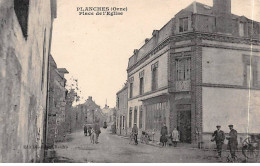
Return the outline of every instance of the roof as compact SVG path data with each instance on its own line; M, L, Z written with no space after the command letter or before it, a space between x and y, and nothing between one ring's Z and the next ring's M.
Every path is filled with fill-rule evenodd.
M212 7L195 1L194 2L184 9L184 10L189 11L195 13L201 14L212 15L213 13Z
M59 68L57 69L59 73L69 73L66 68Z
M201 14L206 15L213 15L213 9L212 11L213 7L211 6L207 6L209 5L204 4L194 1L194 2L184 9L183 10L189 11L193 13ZM244 16L239 16L231 13L232 19L236 19L240 17L246 17Z
M121 89L115 94L117 95L128 88L128 84L126 83L125 83L122 89Z

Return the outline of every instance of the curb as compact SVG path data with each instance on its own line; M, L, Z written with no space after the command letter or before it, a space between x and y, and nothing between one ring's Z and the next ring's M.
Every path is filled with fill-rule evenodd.
M216 151L216 149L202 149L190 147L172 147L175 149L182 149L195 150L210 151ZM161 148L163 147L157 144L149 143L147 144L143 143L141 144L148 145ZM120 137L124 139L129 139L129 137L117 135ZM140 139L137 140L140 142ZM222 150L225 151L229 151L227 150ZM240 151L242 150L238 150L238 152Z

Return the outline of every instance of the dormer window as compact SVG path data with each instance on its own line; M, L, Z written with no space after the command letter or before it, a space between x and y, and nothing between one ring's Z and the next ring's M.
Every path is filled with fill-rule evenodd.
M239 24L239 36L243 37L244 35L244 24L245 23L241 22Z
M186 18L180 18L179 21L179 32L184 32L188 31L188 17L184 17Z

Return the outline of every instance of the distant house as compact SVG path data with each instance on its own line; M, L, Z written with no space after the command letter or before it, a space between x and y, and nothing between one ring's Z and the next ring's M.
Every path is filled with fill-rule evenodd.
M128 134L127 125L127 119L128 111L127 107L128 101L128 89L127 85L129 85L126 83L123 88L119 91L118 91L116 95L117 95L116 110L116 124L117 134L120 135L126 135Z
M228 133L228 124L233 124L241 136L247 132L260 132L260 121L258 120L260 107L259 103L260 97L260 61L259 57L260 47L260 24L243 16L238 16L231 13L231 0L213 0L213 7L195 2L179 12L175 16L159 30L154 30L152 34L152 38L145 40L145 44L140 48L135 50L133 55L129 59L127 71L128 77L128 111L127 126L131 128L135 122L140 130L155 131L155 139L159 139L159 131L165 122L170 132L176 127L180 132L180 138L182 142L191 143L195 145L201 142L210 143L210 133L214 131L216 125L222 125L222 129Z

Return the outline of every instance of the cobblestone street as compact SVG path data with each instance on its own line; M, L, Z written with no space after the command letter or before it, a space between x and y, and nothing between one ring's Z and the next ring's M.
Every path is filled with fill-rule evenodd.
M67 142L57 143L56 154L57 156L54 162L80 162L109 163L113 162L118 163L130 162L139 163L151 163L149 162L158 163L166 162L170 163L172 162L176 163L187 162L189 163L194 162L196 163L201 162L203 163L208 162L225 162L228 153L224 152L222 159L217 159L214 151L209 151L179 147L176 148L170 147L163 148L149 145L141 144L135 145L129 144L129 140L116 135L112 135L109 131L109 129L105 130L103 129L100 135L99 140L100 144L91 144L89 136L84 136L83 131L79 131L75 132L70 135L71 139ZM238 155L240 159L240 163L244 159L238 151ZM68 147L66 148L58 148L60 147Z

